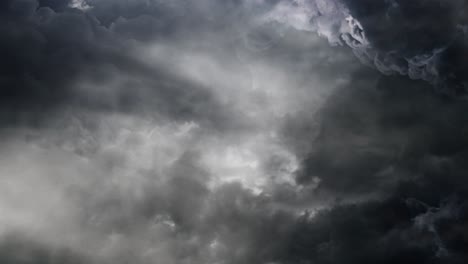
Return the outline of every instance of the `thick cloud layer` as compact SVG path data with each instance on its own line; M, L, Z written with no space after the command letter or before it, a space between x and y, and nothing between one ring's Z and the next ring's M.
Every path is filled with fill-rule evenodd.
M304 159L298 180L305 184L314 183L315 177L320 178L319 191L331 194L342 203L347 204L354 200L360 202L333 208L327 213L316 217L313 221L324 221L321 228L315 232L324 233L318 242L312 239L318 249L321 243L338 243L332 246L328 244L324 253L312 253L313 257L321 256L332 263L350 262L355 263L367 262L372 263L462 263L466 256L462 249L466 247L467 238L462 230L466 230L466 191L468 186L463 176L466 170L466 122L462 114L467 106L465 101L450 101L434 96L426 84L395 77L384 77L372 82L368 81L347 89L330 98L330 104L322 109L322 128L314 143L314 148ZM301 254L311 254L305 250Z
M435 86L439 91L449 94L456 94L465 93L466 87L466 70L467 66L462 58L466 56L468 48L466 30L467 23L466 16L467 5L465 0L452 0L448 1L430 0L403 1L393 0L381 0L377 1L365 0L316 0L312 1L283 1L266 16L266 20L274 20L299 29L317 32L328 39L332 45L345 44L352 48L357 57L365 64L373 66L386 75L406 75L413 79L427 81Z
M466 14L465 1L395 1L333 0L288 1L250 0L238 1L92 0L9 0L0 2L0 114L0 262L9 264L52 263L153 263L230 264L253 263L277 264L322 263L466 263L468 242L466 161L468 145L466 97L453 95L465 92ZM447 94L433 92L435 86Z

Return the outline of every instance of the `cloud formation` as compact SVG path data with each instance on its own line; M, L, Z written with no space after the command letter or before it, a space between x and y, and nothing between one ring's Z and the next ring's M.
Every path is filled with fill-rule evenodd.
M0 262L9 264L50 263L186 263L239 264L243 263L288 264L311 263L465 263L467 242L467 155L466 98L433 93L434 85L449 94L461 94L465 88L466 19L464 1L400 1L328 0L304 1L258 0L230 1L100 0L8 0L0 3L0 86L2 90L0 97Z
M318 0L314 1L284 1L279 4L266 16L267 20L278 21L301 30L313 31L327 38L332 45L348 45L360 60L365 64L373 66L385 75L406 75L412 79L423 80L435 85L437 89L445 93L452 94L464 93L466 88L465 70L467 66L457 58L465 56L467 51L466 36L466 2L457 0L449 1L397 1L335 0L331 1Z

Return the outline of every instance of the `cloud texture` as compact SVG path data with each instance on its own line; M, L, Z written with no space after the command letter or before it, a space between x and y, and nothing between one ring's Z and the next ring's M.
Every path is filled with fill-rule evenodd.
M412 79L427 81L444 93L453 94L464 93L466 88L465 72L466 66L458 57L465 57L467 48L466 25L466 1L461 0L441 1L435 0L399 1L395 0L381 1L353 0L318 0L314 1L281 1L269 15L267 19L281 22L302 30L317 32L328 39L332 45L348 45L360 60L365 64L373 66L385 75L406 75Z
M103 0L8 0L0 2L0 150L0 262L9 264L96 263L228 264L377 263L466 263L468 243L467 173L468 144L466 88L467 21L465 0L417 0L413 1L361 0L231 0L227 1Z

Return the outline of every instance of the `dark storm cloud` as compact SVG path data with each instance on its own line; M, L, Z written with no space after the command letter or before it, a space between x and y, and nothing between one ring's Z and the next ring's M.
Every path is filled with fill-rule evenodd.
M105 38L104 30L91 18L84 15L78 11L71 11L67 13L56 13L48 8L39 8L35 1L10 1L4 9L2 33L2 50L3 56L6 60L2 62L2 70L6 77L13 75L21 77L25 76L37 81L53 79L59 79L74 75L74 73L84 67L82 63L91 62L98 56L99 41ZM70 28L69 32L63 28Z
M362 62L377 69L387 75L405 75L412 79L424 80L432 84L443 93L452 94L464 94L466 87L466 63L459 58L465 57L468 49L466 30L466 1L460 0L443 1L435 0L418 0L414 1L384 0L371 1L365 0L315 0L313 1L282 1L268 18L284 23L298 29L316 32L320 35L328 39L332 45L348 45Z
M102 51L103 47L110 39L106 31L95 20L74 9L64 13L56 13L48 7L40 7L36 1L24 0L2 2L2 13L1 40L1 53L2 60L0 68L1 75L0 82L2 93L0 97L3 118L16 118L14 116L23 112L36 112L45 111L63 102L70 93L70 85L79 74L90 65L99 64L112 57Z
M215 137L217 131L232 133L244 127L249 121L232 111L232 102L222 103L211 90L167 67L181 56L177 47L168 56L174 60L153 65L131 52L156 40L169 46L181 43L194 48L205 45L204 49L230 58L236 55L212 44L202 37L191 38L200 33L206 34L232 28L228 22L236 13L237 1L226 3L206 1L204 6L191 2L187 6L155 1L87 1L93 8L88 11L71 7L72 1L11 0L1 2L0 50L1 54L0 70L2 134L5 151L1 158L2 162L11 158L3 167L16 166L16 157L27 160L21 167L33 168L29 172L2 171L2 179L15 186L6 185L2 206L0 258L5 263L151 263L209 263L216 260L232 263L270 258L272 245L264 244L263 235L273 236L274 223L267 231L259 220L271 221L263 202L256 208L248 209L258 198L239 184L232 184L215 193L207 187L211 174L197 162L197 152L191 150L192 140L183 141L185 123L194 122L209 136ZM128 125L120 119L103 121L99 116L120 114L149 122L148 134L155 132L159 148L167 146L144 170L135 165L154 153L153 147L136 160L128 154L134 146L144 150L149 141L140 142L130 139L124 151L115 145L122 130L140 129L139 123ZM29 134L23 138L21 134L22 122L37 124L44 120L46 125L27 127ZM8 206L10 199L15 202L26 198L26 206ZM170 132L161 131L152 123L155 119L161 122ZM61 152L71 148L71 157L64 153L55 156L53 149ZM28 191L22 190L23 180L35 188ZM100 133L110 133L111 143L100 137ZM43 172L49 168L64 168L63 172ZM233 251L222 248L233 248L245 242L250 244ZM68 245L74 253L62 252L62 244ZM112 128L99 129L108 123L119 124ZM44 166L39 156L49 161L52 166ZM13 150L24 145L31 151ZM256 248L263 248L264 253L257 255ZM19 234L5 236L12 229ZM131 182L122 183L129 173ZM26 214L18 215L16 210L25 210ZM57 176L55 184L48 181ZM91 255L86 261L80 256ZM220 248L214 242L218 236ZM181 129L170 128L180 125Z
M467 37L463 29L467 22L466 17L467 6L465 1L439 1L435 0L415 1L351 1L346 1L352 15L361 23L366 35L374 49L375 54L372 55L377 67L386 73L397 72L408 75L412 78L426 80L449 92L456 93L463 93L466 87L466 71L467 65L460 61L457 57L465 57L468 47L466 42Z
M69 6L72 1L70 0L39 0L38 2L40 7L48 7L56 11L58 11L62 10L69 8Z
M283 264L316 263L465 263L467 243L468 145L468 107L464 98L447 98L433 93L429 83L409 79L422 79L456 92L463 90L466 45L465 8L463 1L295 1L293 7L312 6L305 21L333 44L346 42L359 57L390 77L360 66L346 47L332 47L308 33L256 20L285 1L196 1L96 0L80 1L38 0L10 0L0 3L0 75L2 120L7 120L0 156L0 262L11 263L216 263L234 264L247 263ZM43 126L25 128L15 123L23 119L36 122L41 116L49 122ZM296 174L296 182L286 177Z
M422 79L434 84L443 91L449 93L464 93L466 88L466 71L467 65L458 58L466 56L468 48L466 34L463 30L467 22L466 18L467 2L462 0L442 1L435 0L401 1L396 0L388 1L346 0L344 2L349 9L352 16L359 21L370 44L370 49L367 49L361 57L373 64L380 70L388 75L397 73L407 75L413 79Z
M437 96L431 93L429 86L423 82L414 82L401 77L379 77L371 72L365 71L356 75L351 87L343 87L329 99L330 104L325 106L319 114L321 122L320 131L313 143L314 148L304 161L304 171L300 173L299 180L306 182L315 176L324 175L321 184L324 188L346 192L363 192L378 191L380 185L387 186L397 177L406 178L420 175L430 160L444 160L461 168L452 172L457 179L465 169L463 163L458 164L458 159L464 156L467 148L466 129L467 120L463 113L467 110L465 99L453 100ZM427 172L437 173L432 169L427 169ZM308 137L307 133L302 137Z
M292 233L293 241L290 245L289 258L285 263L464 263L466 256L462 249L466 246L466 236L461 233L454 235L455 229L461 226L466 229L466 213L461 217L455 215L450 209L446 208L447 204L441 204L441 208L420 208L401 198L392 198L387 200L354 205L338 206L328 211L323 211L309 221L306 216L296 224L295 229ZM427 216L432 217L430 225L421 226L417 220ZM466 208L466 204L462 205Z
M313 192L320 196L332 195L339 205L328 210L322 210L315 216L297 225L292 241L290 257L297 263L308 262L317 263L464 263L467 256L461 248L465 248L468 242L466 231L468 226L466 205L468 185L465 175L467 168L465 161L468 157L467 120L464 114L467 110L466 100L441 97L431 92L430 86L425 82L409 80L403 77L380 77L375 72L364 70L356 73L351 85L340 88L319 113L321 123L319 132L311 144L311 151L304 156L297 180L304 185L318 185ZM297 138L295 142L310 138L310 131L302 126L288 126L284 136L293 135ZM305 146L292 144L293 148L300 152Z
M162 36L179 35L177 28L191 20L203 16L192 15L179 19L178 11L188 9L184 7L166 5L167 3L151 2L135 1L117 2L98 1L90 13L70 7L70 1L57 1L11 0L2 3L2 18L0 49L2 59L0 70L2 120L7 123L30 122L47 117L56 109L65 106L74 106L91 109L96 108L107 111L138 112L158 111L160 115L182 120L203 119L205 123L222 127L227 126L222 120L227 119L222 106L212 94L203 87L192 83L158 66L148 65L127 52L134 47L126 40L149 41ZM99 92L101 88L95 89L91 93L76 91L76 85L84 81L96 87L114 86L112 94ZM118 85L110 83L115 77L123 75L130 76L129 80ZM106 17L112 15L112 19Z

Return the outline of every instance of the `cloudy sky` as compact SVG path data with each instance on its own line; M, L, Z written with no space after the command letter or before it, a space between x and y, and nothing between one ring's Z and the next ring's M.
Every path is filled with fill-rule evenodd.
M0 264L403 264L407 263L462 264L468 261L468 0L1 0L0 9Z

